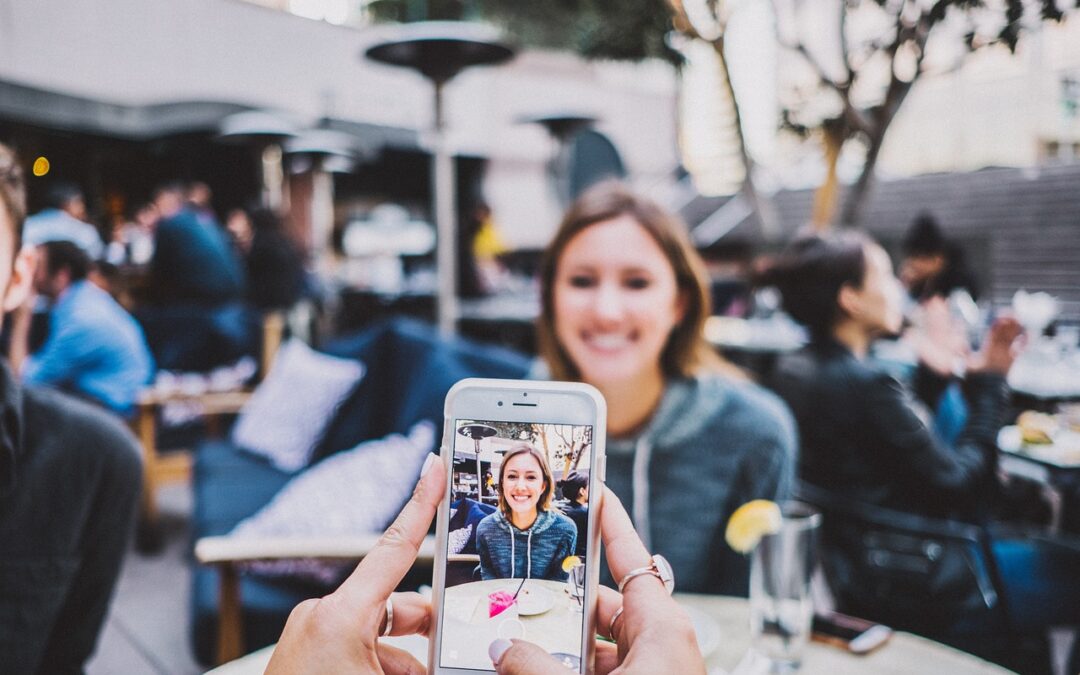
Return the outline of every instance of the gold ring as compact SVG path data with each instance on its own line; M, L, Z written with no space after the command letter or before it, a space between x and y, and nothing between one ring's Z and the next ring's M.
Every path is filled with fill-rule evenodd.
M392 600L388 597L385 604L385 610L386 616L384 630L380 633L380 637L386 637L391 635L394 614Z
M617 620L622 614L624 609L623 606L620 606L613 615L609 623L609 635L612 640L616 640L614 628L615 624Z

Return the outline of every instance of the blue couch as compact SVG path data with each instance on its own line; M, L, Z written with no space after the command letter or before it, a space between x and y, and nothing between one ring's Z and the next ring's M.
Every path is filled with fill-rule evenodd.
M406 431L415 423L426 418L441 426L444 396L454 383L466 377L523 378L531 362L518 353L461 339L441 340L432 327L412 320L390 319L327 346L323 351L336 356L359 359L368 367L364 379L336 412L316 450L312 463L364 441ZM240 521L263 507L292 476L224 441L205 442L196 452L193 480L194 497L193 538L226 534ZM281 580L247 574L240 579L245 646L250 650L276 642L291 608L303 599L320 596L332 589L308 582ZM206 665L214 661L217 629L219 579L217 569L194 564L192 586L192 643L197 659Z

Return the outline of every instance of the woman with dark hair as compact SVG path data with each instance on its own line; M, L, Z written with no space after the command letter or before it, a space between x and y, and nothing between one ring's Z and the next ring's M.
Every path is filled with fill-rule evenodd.
M555 485L543 454L530 444L520 442L509 449L500 465L498 485L499 510L481 520L477 527L477 547L480 559L481 576L484 580L521 577L562 581L568 577L562 568L563 560L574 553L578 531L571 519L552 509L551 500Z
M575 555L582 557L586 556L587 539L589 491L589 473L570 472L559 484L562 496L570 503L561 510L576 524L578 535Z
M1022 329L1014 319L1000 319L991 329L983 350L968 360L964 389L970 408L968 423L952 448L945 446L927 424L928 413L902 384L865 360L874 339L898 333L902 324L903 291L885 250L858 232L800 238L780 257L771 274L783 297L783 307L810 331L811 343L800 352L779 360L771 385L794 410L801 437L800 476L812 484L882 506L934 516L980 517L985 514L995 481L996 436L1009 409L1005 376L1017 354L1013 346ZM930 373L920 373L917 378L930 378Z
M966 425L952 448L941 441L928 424L930 416L907 387L866 360L870 344L877 337L896 333L901 325L902 287L883 248L864 235L849 232L803 238L792 244L770 273L781 292L785 309L808 328L812 341L800 352L780 358L771 384L795 413L802 439L799 468L801 479L853 501L886 507L897 511L984 524L991 521L998 493L996 435L1005 421L1009 402L1005 377L1017 354L1021 327L1013 318L999 318L990 328L981 350L968 358L963 388L970 412ZM1030 531L1015 533L993 525L993 552L1004 583L1012 622L1015 628L1038 630L1055 624L1080 622L1080 587L1074 573L1080 566L1080 544Z
M723 540L724 525L737 507L756 498L777 499L787 496L794 467L795 433L790 415L776 397L747 381L735 368L723 362L702 335L710 309L707 274L681 220L615 181L591 187L572 204L547 250L541 268L541 314L538 321L538 347L551 379L587 382L601 391L607 401L607 484L630 508L636 528L649 548L667 558L683 591L746 594L749 575L748 558L733 552Z

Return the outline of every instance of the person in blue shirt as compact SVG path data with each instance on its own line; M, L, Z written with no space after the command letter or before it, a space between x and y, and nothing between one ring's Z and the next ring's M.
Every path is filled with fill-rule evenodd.
M159 369L206 372L218 366L229 364L257 350L257 329L259 318L244 305L245 283L243 269L225 231L206 207L184 202L186 189L182 184L169 183L157 188L153 200L159 214L155 235L154 254L149 264L148 304L139 308L137 314Z
M87 222L87 211L84 196L80 188L75 183L59 182L52 185L47 192L47 207L36 214L26 218L24 229L23 242L27 245L36 245L49 241L65 240L75 243L93 259L99 258L103 250L103 243L99 233L93 225Z
M86 279L92 264L85 252L70 241L50 241L38 246L38 265L34 277L34 291L51 302L49 334L41 349L22 362L21 375L24 382L52 386L94 401L123 416L130 415L141 387L149 383L153 375L154 363L139 325L108 293ZM27 320L16 318L16 326L13 330L13 343L22 340L20 325Z

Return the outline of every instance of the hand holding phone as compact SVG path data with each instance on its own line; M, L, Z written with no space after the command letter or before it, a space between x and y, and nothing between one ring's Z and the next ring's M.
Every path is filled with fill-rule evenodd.
M705 668L690 618L668 593L660 581L646 574L640 580L627 584L623 594L606 587L598 588L597 624L601 635L617 642L596 642L595 673L608 673L618 668L631 673L677 673L689 675L703 675ZM621 579L631 570L647 565L649 556L620 500L605 487L600 507L601 533L607 555L607 562L614 578ZM547 675L558 671L558 661L539 647L526 641L501 641L492 646L490 655L500 675ZM612 618L620 607L625 611L614 622L614 635L609 634Z
M599 523L594 503L603 483L606 407L598 391L586 384L472 379L457 383L447 395L442 453L449 489L439 509L433 594L434 617L428 672L441 675L466 674L494 670L488 648L495 640L525 639L534 642L576 673L592 672L599 553Z

